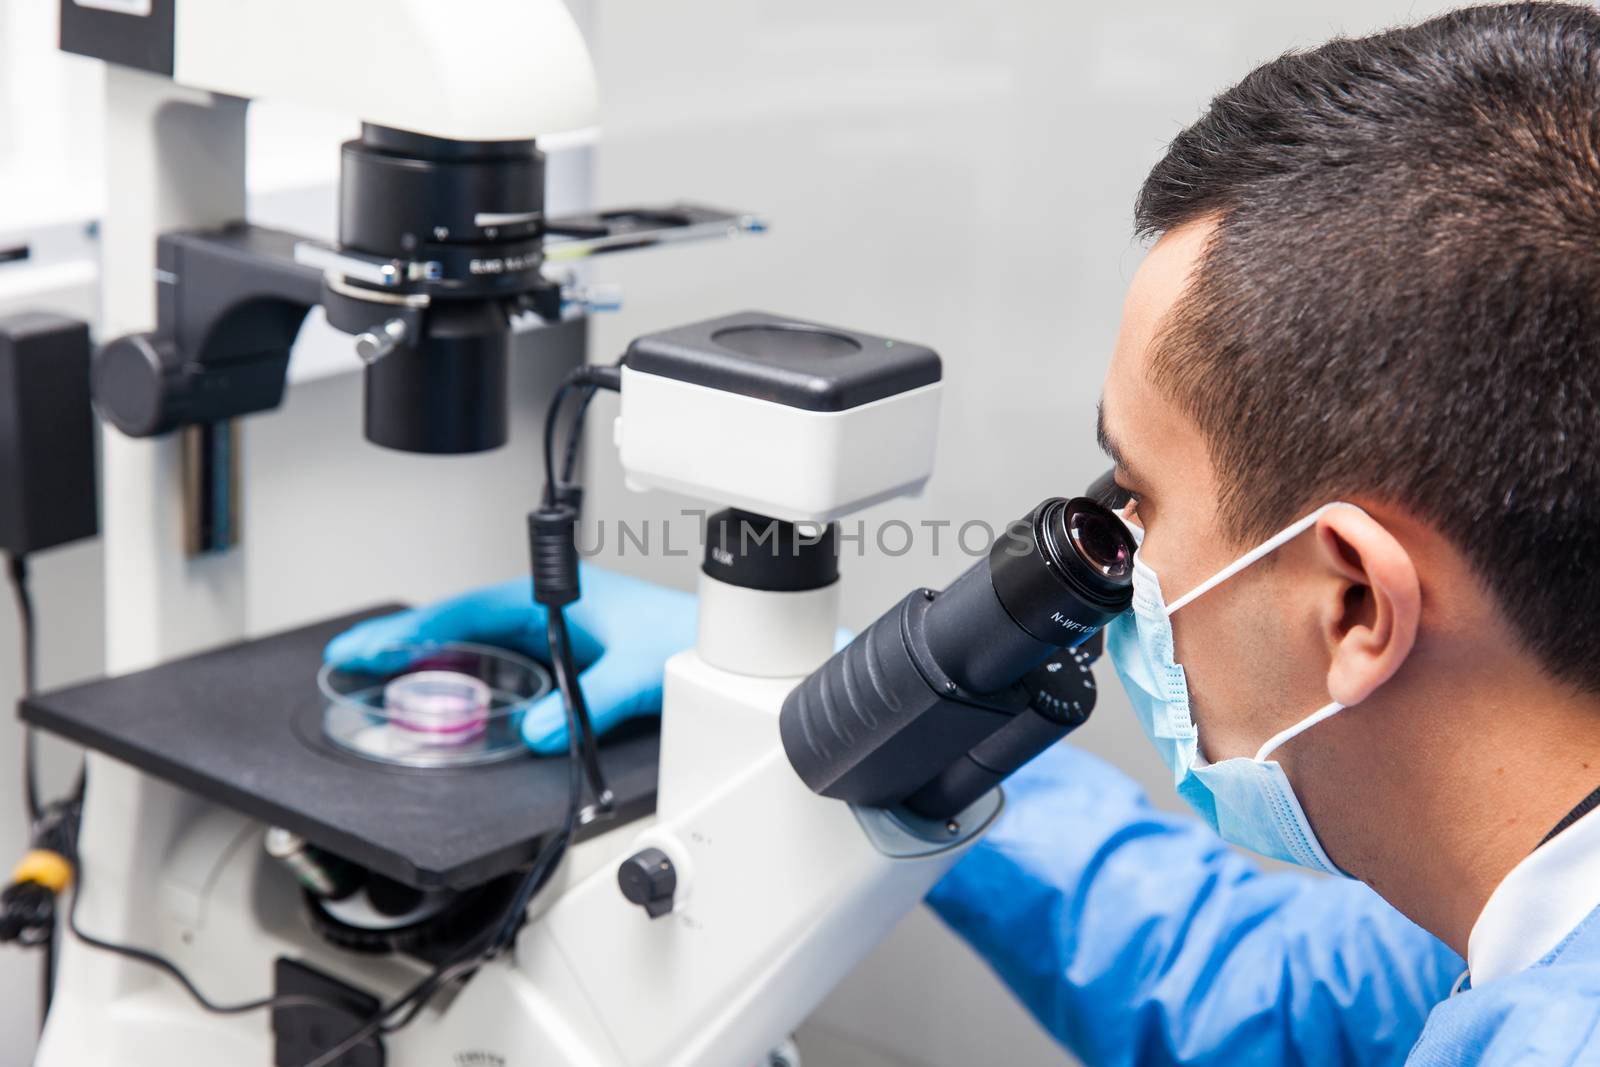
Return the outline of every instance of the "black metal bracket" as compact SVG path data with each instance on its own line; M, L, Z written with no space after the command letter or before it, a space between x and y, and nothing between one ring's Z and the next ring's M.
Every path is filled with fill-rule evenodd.
M558 284L537 277L519 291L499 293L493 288L507 261L490 257L456 265L467 273L456 279L441 262L386 260L326 246L293 233L239 222L214 230L175 232L160 236L157 251L158 313L155 331L118 337L99 350L93 363L92 392L100 415L130 437L151 437L185 426L210 424L276 408L282 402L291 347L311 306L323 305L334 328L356 335L372 332L370 361L385 354L381 330L389 324L403 337L420 338L430 297L459 298L464 278L485 288L479 298L505 299L552 322L561 318L563 298ZM539 220L544 242L539 264L573 264L595 256L665 244L765 232L761 217L686 202ZM389 273L375 280L352 272L356 267ZM339 285L327 279L349 267Z
M95 403L102 416L129 436L144 437L165 433L180 426L216 422L277 407L282 402L290 350L307 312L322 299L323 272L295 262L293 250L304 238L288 232L240 223L213 231L171 233L159 237L157 253L158 310L156 331L119 337L102 348L95 357L92 386Z

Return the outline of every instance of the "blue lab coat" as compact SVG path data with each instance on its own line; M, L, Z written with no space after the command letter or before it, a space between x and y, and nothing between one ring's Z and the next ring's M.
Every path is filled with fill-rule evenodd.
M1535 966L1450 995L1466 968L1461 958L1358 882L1291 873L1265 873L1196 820L1156 810L1128 777L1071 745L1057 745L1007 782L1008 806L999 823L930 893L929 903L990 965L1048 1031L1091 1067L1140 1064L1231 1065L1258 1064L1556 1065L1600 1062L1600 912L1595 912Z

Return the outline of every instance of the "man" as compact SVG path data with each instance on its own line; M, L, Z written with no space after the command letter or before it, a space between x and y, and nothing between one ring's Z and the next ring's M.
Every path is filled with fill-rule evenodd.
M1119 772L1061 745L1013 779L1009 813L929 898L1064 1044L1090 1063L1600 1063L1600 729L1600 659L1592 649L1600 573L1600 13L1572 6L1515 5L1460 11L1421 25L1279 58L1252 73L1174 141L1138 196L1138 228L1157 239L1131 286L1102 404L1101 431L1141 540L1135 611L1112 624L1107 647L1174 781L1212 827L1156 812ZM474 597L348 634L336 656L397 635L474 636ZM1336 875L1263 874L1221 838ZM594 670L622 670L612 652Z

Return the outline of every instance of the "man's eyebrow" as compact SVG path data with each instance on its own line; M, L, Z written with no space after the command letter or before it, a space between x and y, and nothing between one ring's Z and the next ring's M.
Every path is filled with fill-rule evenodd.
M1106 425L1104 399L1097 404L1097 419L1096 432L1097 442L1102 451L1117 465L1126 469L1126 465L1118 447L1109 434Z
M1097 417L1096 434L1098 445L1121 471L1127 479L1137 485L1142 484L1119 447L1107 430L1105 414L1105 405L1103 399L1097 404Z

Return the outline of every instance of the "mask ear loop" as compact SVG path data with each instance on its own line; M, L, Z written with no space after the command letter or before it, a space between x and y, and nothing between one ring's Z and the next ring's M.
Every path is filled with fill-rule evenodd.
M1165 611L1169 618L1175 612L1309 529L1324 514L1336 507L1357 507L1337 500L1321 506L1249 551L1168 606ZM1261 747L1254 758L1255 762L1264 761L1273 751L1302 732L1344 710L1345 704L1331 702L1319 710L1268 739Z
M1294 737L1343 710L1347 706L1337 702L1332 702L1298 722L1285 729L1267 740L1254 757L1254 762L1262 762L1276 749Z
M1323 514L1336 507L1357 507L1351 504L1336 501L1324 505L1297 521L1246 553L1166 607L1166 613L1169 617L1179 609L1214 588L1309 529Z

